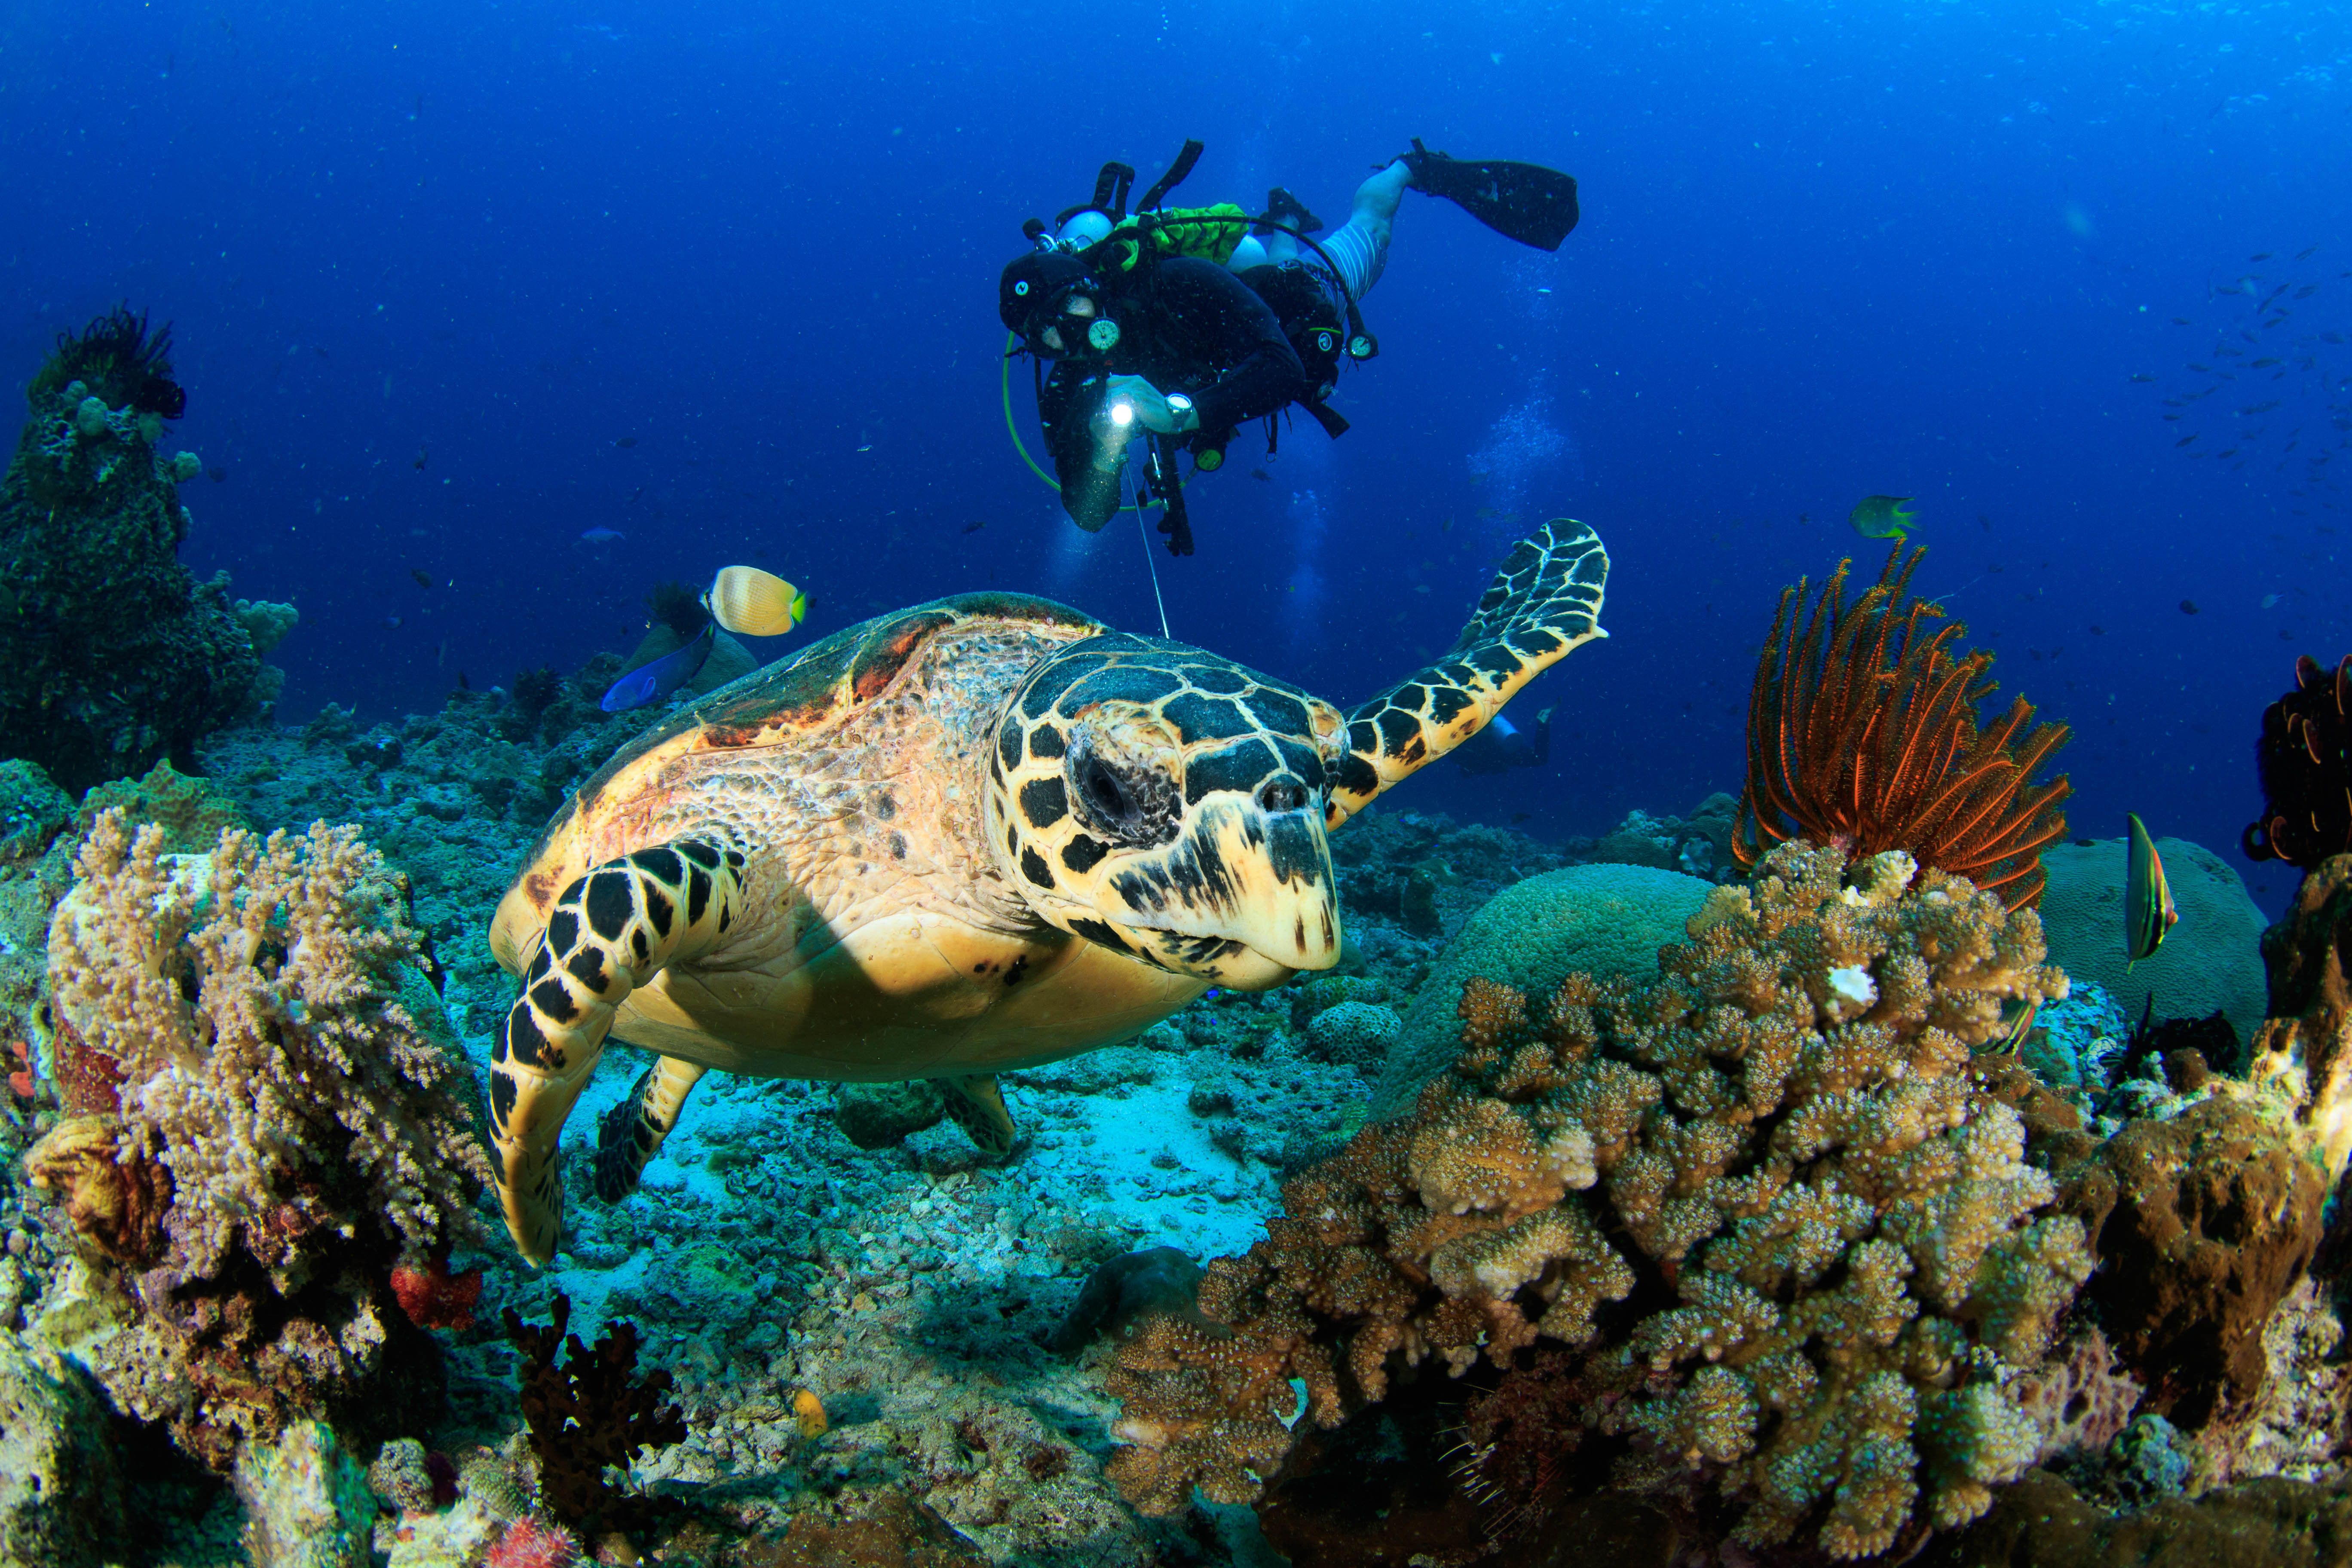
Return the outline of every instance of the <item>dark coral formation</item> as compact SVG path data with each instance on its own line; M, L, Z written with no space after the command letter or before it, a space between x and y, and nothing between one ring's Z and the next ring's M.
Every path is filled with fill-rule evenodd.
M2264 709L2256 750L2258 778L2264 803L2261 816L2243 830L2241 847L2251 860L2278 859L2310 870L2328 857L2352 851L2352 655L2348 655L2330 672L2307 655L2297 658L2295 670L2296 688Z
M1746 868L1774 844L1798 837L1864 856L1892 848L1907 851L1924 867L1964 876L2021 910L2035 903L2044 884L2037 852L2065 834L2060 805L2071 791L2066 778L2037 783L2032 777L2070 736L2064 724L2034 724L2034 709L2021 697L1989 729L1979 729L1978 706L1996 690L1987 650L1954 653L1964 625L1928 627L1944 614L1937 604L1910 597L1907 585L1925 549L1905 555L1898 542L1874 585L1849 606L1843 598L1850 562L1842 562L1806 616L1806 581L1784 591L1755 677L1748 716L1748 763L1733 852Z
M174 379L170 358L173 333L169 324L151 331L146 312L132 315L125 302L108 314L92 320L80 332L59 332L53 353L31 384L30 393L37 401L78 381L110 407L121 406L164 419L178 419L185 414L186 394Z
M688 1433L679 1409L665 1403L673 1381L667 1370L637 1374L638 1335L635 1324L625 1321L610 1325L591 1351L577 1336L566 1334L572 1303L561 1291L554 1293L551 1323L543 1326L528 1323L509 1307L503 1315L508 1336L521 1356L521 1405L539 1465L541 1498L556 1518L593 1538L606 1531L634 1531L659 1522L675 1511L658 1500L616 1487L604 1477L608 1467L626 1473L641 1452L684 1441Z
M0 486L0 752L32 759L74 794L107 778L139 773L168 755L190 771L193 743L269 698L256 635L228 597L225 576L199 584L175 556L190 525L175 487L198 470L193 456L161 453L164 422L182 403L163 354L169 333L145 337L143 320L124 315L94 323L90 332L62 346L30 390L31 413Z
M1738 1513L1737 1535L1754 1546L1805 1536L1840 1558L1885 1552L1913 1525L1964 1523L2039 1454L2040 1435L2009 1394L2010 1373L2034 1365L2091 1263L2078 1220L2048 1213L2056 1186L2023 1161L2023 1121L1972 1078L1969 1051L1999 1033L2003 1003L2063 994L2032 914L1890 851L1853 868L1838 852L1786 845L1768 855L1756 889L1718 888L1648 984L1571 978L1549 999L1475 981L1463 994L1465 1054L1405 1120L1368 1128L1338 1157L1290 1182L1265 1242L1210 1266L1199 1294L1207 1324L1155 1317L1120 1354L1112 1387L1127 1405L1111 1476L1147 1511L1180 1509L1196 1484L1215 1501L1248 1501L1286 1457L1299 1415L1331 1428L1424 1362L1464 1375L1483 1362L1508 1374L1540 1339L1575 1350L1579 1418L1622 1451L1616 1484L1682 1500L1702 1480Z

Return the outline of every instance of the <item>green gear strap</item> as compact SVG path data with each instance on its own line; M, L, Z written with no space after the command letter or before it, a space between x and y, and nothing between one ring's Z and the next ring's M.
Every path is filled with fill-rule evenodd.
M1149 224L1156 247L1162 255L1196 257L1222 266L1227 263L1255 220L1239 204L1224 203L1202 207L1164 209L1138 215L1124 221L1113 234L1123 235Z

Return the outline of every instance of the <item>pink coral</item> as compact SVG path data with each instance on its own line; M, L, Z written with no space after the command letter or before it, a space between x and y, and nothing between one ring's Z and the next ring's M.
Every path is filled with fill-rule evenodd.
M580 1561L580 1547L571 1532L561 1526L544 1523L530 1515L514 1521L484 1559L484 1568L570 1568Z

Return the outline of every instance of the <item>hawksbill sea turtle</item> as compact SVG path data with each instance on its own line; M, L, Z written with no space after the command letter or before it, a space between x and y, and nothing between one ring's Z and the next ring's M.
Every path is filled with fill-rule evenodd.
M703 1073L940 1084L958 1122L990 1152L1009 1152L1014 1131L993 1075L1125 1039L1215 986L1260 991L1339 962L1341 921L1326 836L1383 791L1475 735L1536 674L1597 637L1609 558L1592 529L1560 519L1515 546L1448 653L1349 711L1201 648L1116 631L1067 606L1010 593L960 595L866 621L709 695L619 752L556 814L495 914L489 942L521 989L492 1041L490 1139L499 1195L517 1248L535 1265L553 1258L562 1229L559 1133L611 1036L658 1058L601 1129L594 1186L609 1201L628 1194Z

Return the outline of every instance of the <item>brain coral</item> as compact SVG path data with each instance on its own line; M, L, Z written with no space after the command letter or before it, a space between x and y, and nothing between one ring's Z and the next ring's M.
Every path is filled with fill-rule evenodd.
M1213 1501L1247 1502L1290 1447L1284 1419L1300 1404L1324 1427L1385 1394L1400 1368L1431 1362L1459 1376L1483 1359L1504 1368L1543 1336L1581 1352L1587 1425L1622 1445L1615 1484L1683 1496L1697 1479L1739 1513L1735 1534L1751 1546L1806 1536L1835 1558L1885 1552L1910 1524L1961 1524L2033 1461L2042 1437L2010 1386L2044 1354L2054 1321L2092 1268L2079 1220L2048 1213L2054 1184L2023 1160L2023 1123L1971 1074L1970 1049L1996 1034L2005 1001L2063 995L2065 977L2044 966L2037 918L1893 851L1847 868L1840 853L1790 843L1765 857L1755 887L1715 889L1648 982L1570 976L1543 1001L1479 980L1460 992L1463 1053L1403 1120L1368 1128L1339 1155L1286 1185L1285 1211L1246 1256L1211 1263L1198 1295L1207 1324L1155 1318L1118 1355L1111 1387L1126 1405L1111 1475L1144 1510L1171 1512L1199 1486Z
M2267 1015L2265 979L2259 942L2268 921L2248 894L2237 872L2212 852L2190 841L2168 837L2158 840L2158 848L2181 918L2158 953L2126 970L2124 941L2125 840L2053 846L2042 851L2042 861L2048 881L2040 909L2051 959L2070 975L2105 987L2135 1024L2153 993L2157 1017L2202 1018L2218 1010L2227 1014L2242 1047L2251 1042Z
M1527 879L1497 894L1473 916L1441 956L1407 1014L1371 1100L1375 1116L1396 1115L1410 1107L1422 1086L1445 1068L1461 1048L1454 1008L1464 983L1475 976L1547 996L1572 972L1604 979L1651 974L1660 947L1679 938L1685 921L1700 908L1713 884L1697 878L1641 866L1609 864L1570 868Z

